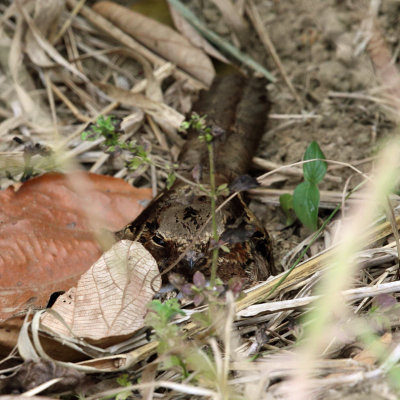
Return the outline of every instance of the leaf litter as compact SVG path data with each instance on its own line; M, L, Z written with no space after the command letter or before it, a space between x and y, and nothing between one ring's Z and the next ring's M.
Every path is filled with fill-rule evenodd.
M67 171L76 156L78 162L99 172L122 177L132 184L151 185L160 190L167 175L159 167L152 173L150 168L132 172L112 154L105 155L99 147L101 141L82 144L79 138L81 132L101 114L109 113L135 121L130 136L147 145L158 160L173 161L182 143L175 130L180 118L189 110L193 94L207 83L194 73L174 66L153 48L143 46L139 36L132 37L79 1L55 1L52 10L43 2L14 2L8 6L2 5L2 36L5 56L0 61L7 78L1 80L0 127L1 172L5 172L0 185L4 189L12 183L10 176L20 178L26 165L26 148L39 142L52 147L55 155L49 158L37 154L31 157L29 166L37 175L54 169ZM335 228L341 229L337 221L325 235L325 244L322 240L308 255L315 256L297 268L273 295L280 301L273 307L271 302L265 300L276 284L279 277L250 290L247 295L236 303L236 311L243 311L233 324L241 336L242 344L221 358L216 345L211 345L219 369L228 358L232 372L228 385L242 388L247 398L265 398L265 387L272 398L282 395L288 384L287 378L295 366L293 345L299 336L301 325L297 320L307 312L308 297L333 251L319 252L334 243ZM351 385L367 387L374 377L384 377L386 366L366 351L357 357L346 355L344 342L351 342L355 348L368 348L355 332L348 319L337 322L347 329L333 332L343 340L326 349L326 357L315 361L314 367L319 371L312 383L316 396ZM392 293L398 291L396 285L386 285L396 277L397 269L393 262L396 244L391 238L391 225L379 222L367 243L373 248L358 255L365 266L356 277L357 294L342 291L350 307L368 321L369 299L379 293ZM94 358L85 362L97 366L93 370L113 371L128 367L136 377L141 373L134 366L155 352L157 345L154 341L147 343L143 332L138 332L131 341L97 350L72 339L69 345L83 348ZM385 43L376 33L369 51L382 81L389 85L394 82L392 93L379 92L377 97L368 97L374 101L378 98L386 111L398 111L392 98L397 88L396 69L389 65L390 52L379 53L376 48L385 49ZM180 392L217 396L209 387L182 385L178 374L163 373L148 384ZM276 40L280 27L270 31L272 41L283 56L292 41ZM299 91L300 84L297 78L295 86L303 101L319 101L321 92L312 88L305 95ZM259 355L257 362L235 361L235 353L252 355L255 349L269 350ZM280 133L292 125L292 105L281 115L289 125L274 127L269 134ZM347 38L339 37L337 54L343 62L351 62L346 52ZM309 46L319 42L312 30L305 30L297 36ZM148 65L139 59L120 52L121 48L139 53L151 65L152 75L147 72ZM290 96L280 84L270 87L271 94L279 101L279 96ZM127 90L145 97L145 102L123 101ZM165 110L168 118L164 121L147 118L152 110ZM284 163L287 146L279 142L276 162ZM390 394L383 380L370 388L373 392ZM38 324L34 318L25 333L39 336ZM186 332L195 336L198 330L195 324L186 322ZM395 307L391 312L389 329L396 326L397 312ZM399 339L395 335L383 345L395 347ZM351 93L332 93L331 99L347 96ZM148 18L147 31L157 30ZM305 114L300 117L301 124L307 124L309 120ZM286 59L286 72L291 73L291 61ZM318 79L329 79L322 68ZM327 198L327 204L335 204L337 198ZM280 182L288 182L288 175L283 174ZM261 307L244 310L259 302ZM105 85L113 86L114 92L107 91ZM272 142L270 152L275 152L276 145ZM263 331L266 339L254 334ZM291 51L296 58L303 52ZM355 101L363 96L352 94ZM269 5L257 4L259 10ZM29 57L30 65L24 61L24 56ZM224 347L229 343L224 335ZM138 385L131 390L143 390ZM145 118L137 118L141 111ZM99 390L93 398L101 396ZM42 342L46 335L41 332ZM171 108L177 111L168 114ZM299 109L293 115L300 115Z
M12 186L0 193L0 217L2 221L2 228L0 232L0 244L1 302L0 317L2 321L29 306L45 307L52 292L63 290L76 282L80 275L89 268L102 252L102 242L95 237L103 234L103 245L106 246L106 231L111 232L122 228L144 209L139 200L151 199L151 191L145 188L135 189L123 180L105 176L80 172L71 174L50 173L31 179L23 184L16 191Z

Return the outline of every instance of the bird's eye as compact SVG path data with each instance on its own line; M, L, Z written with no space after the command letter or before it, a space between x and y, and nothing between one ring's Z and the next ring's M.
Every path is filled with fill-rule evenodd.
M165 242L163 238L157 235L154 235L152 238L153 242L158 245L161 246L165 246L166 243Z

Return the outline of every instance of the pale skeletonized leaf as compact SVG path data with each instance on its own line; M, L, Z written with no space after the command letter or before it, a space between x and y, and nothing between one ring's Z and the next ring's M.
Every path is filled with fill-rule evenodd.
M230 61L227 59L216 49L201 35L198 32L188 21L179 13L168 3L170 14L173 20L175 26L177 30L183 34L193 45L204 50L207 54L223 62L230 64Z
M193 46L187 39L171 28L139 13L137 13L127 8L108 1L99 1L92 8L99 14L113 22L118 27L166 59L172 62L186 71L207 85L210 85L215 75L215 70L208 56L201 50Z
M152 298L154 294L150 284L154 278L153 286L157 291L161 286L161 280L156 262L149 252L138 242L124 240L117 243L108 251L85 273L81 277L77 286L73 288L58 298L52 309L58 313L70 327L73 334L78 337L82 337L93 340L99 340L113 336L128 335L144 326L144 319L147 304ZM43 325L55 332L69 336L70 332L63 323L52 314L46 313L42 318Z

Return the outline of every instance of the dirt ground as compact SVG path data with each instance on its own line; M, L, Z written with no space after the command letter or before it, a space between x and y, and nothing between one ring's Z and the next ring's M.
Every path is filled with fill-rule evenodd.
M259 156L279 164L288 164L301 160L306 148L311 141L317 141L327 159L353 164L364 172L370 171L372 163L362 161L375 155L384 140L393 133L395 127L392 116L386 114L376 102L360 98L377 92L380 84L377 80L373 65L365 46L364 22L368 15L369 3L365 1L314 0L310 1L293 0L289 1L256 1L255 3L265 27L287 73L300 99L300 103L296 100L253 29L248 44L243 50L268 67L279 80L268 86L272 106L269 127L259 151ZM253 203L253 207L258 215L266 224L275 239L276 260L281 260L285 253L303 239L307 233L302 229L284 229L283 217L278 208ZM396 1L384 1L381 6L378 20L391 52L396 58L398 51L398 27L400 2ZM193 0L188 3L211 29L228 38L230 30L224 23L218 10L210 1ZM349 189L360 181L359 176L348 168L330 165L328 173L341 178L341 182L323 181L320 189L342 191L346 181L350 176ZM296 178L273 184L272 187L290 190L300 181Z

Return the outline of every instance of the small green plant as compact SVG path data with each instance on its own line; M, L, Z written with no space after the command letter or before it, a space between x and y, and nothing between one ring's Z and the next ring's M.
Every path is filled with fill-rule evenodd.
M207 145L209 157L209 172L210 188L207 192L210 198L211 204L210 206L211 210L212 222L213 240L218 244L219 238L217 229L216 206L217 197L228 192L228 184L223 184L217 187L216 188L215 177L214 154L214 140L225 132L219 126L207 126L206 121L207 115L201 116L193 112L189 121L184 121L181 125L181 130L185 131L191 128L198 132L199 136L199 140L204 141ZM210 283L211 287L215 286L216 278L219 247L215 246L212 251L212 259Z
M104 139L104 145L106 148L106 152L112 153L116 151L117 149L126 150L131 153L134 157L128 164L129 168L134 170L145 163L151 163L148 154L143 146L138 144L134 141L126 142L121 141L120 137L122 133L120 126L120 120L112 116L105 117L101 114L94 124L90 124L87 130L83 131L80 138L85 141L93 141L103 137Z
M179 367L182 373L185 378L188 374L186 366L180 355L184 341L185 335L183 335L178 325L172 323L173 318L178 315L186 315L181 309L177 299L175 298L166 300L163 304L160 300L154 300L148 304L149 311L146 317L146 324L150 326L154 329L155 335L159 343L157 351L159 355L163 356L163 368L168 369L174 367Z
M322 180L326 173L328 164L324 161L325 157L317 142L313 141L307 148L304 155L304 161L310 160L314 160L303 164L304 181L295 188L293 195L285 194L280 196L280 204L287 218L287 223L290 224L294 222L293 210L299 219L305 226L314 231L317 229L318 217L318 211L320 196L318 185Z
M121 374L116 380L119 385L123 387L131 386L133 384L132 383L129 379L129 375L127 374ZM132 396L132 392L129 390L123 390L115 396L115 400L125 400Z
M216 279L215 286L211 287L208 283L204 274L197 270L193 276L193 283L188 283L183 276L172 272L169 276L170 283L181 292L184 297L192 301L196 307L203 304L223 306L225 302L225 296L228 290L231 291L235 299L236 299L240 296L243 285L243 281L241 278L237 277L232 278L226 285L218 278Z
M168 173L166 182L167 188L170 188L176 179L175 172L176 165L165 163L157 163L151 158L145 147L132 140L128 142L122 141L120 137L123 132L120 127L121 121L117 118L110 116L107 117L100 115L94 124L90 124L86 130L82 132L81 139L85 141L93 141L103 137L105 150L106 152L111 153L115 152L119 150L127 151L131 156L126 165L128 169L135 170L144 165L148 164L152 164L159 168L163 169Z
M186 383L197 383L221 392L230 391L225 384L229 373L229 368L223 369L219 351L215 353L210 345L211 336L216 336L222 344L227 340L225 327L225 323L233 323L227 318L229 314L228 309L233 306L226 301L227 297L231 300L239 295L243 283L237 280L230 283L228 288L221 282L214 287L207 286L206 280L203 274L197 271L193 278L193 284L185 281L182 276L176 274L173 280L184 296L193 300L198 304L203 303L209 306L203 311L192 314L191 319L201 329L208 333L188 340L185 328L172 323L172 319L176 316L183 313L176 298L168 300L162 303L158 300L154 300L148 305L149 311L146 317L146 324L153 328L155 337L158 341L158 354L162 369L173 369L181 374L183 379L187 379ZM226 395L219 398L237 398ZM230 357L226 353L225 357Z

